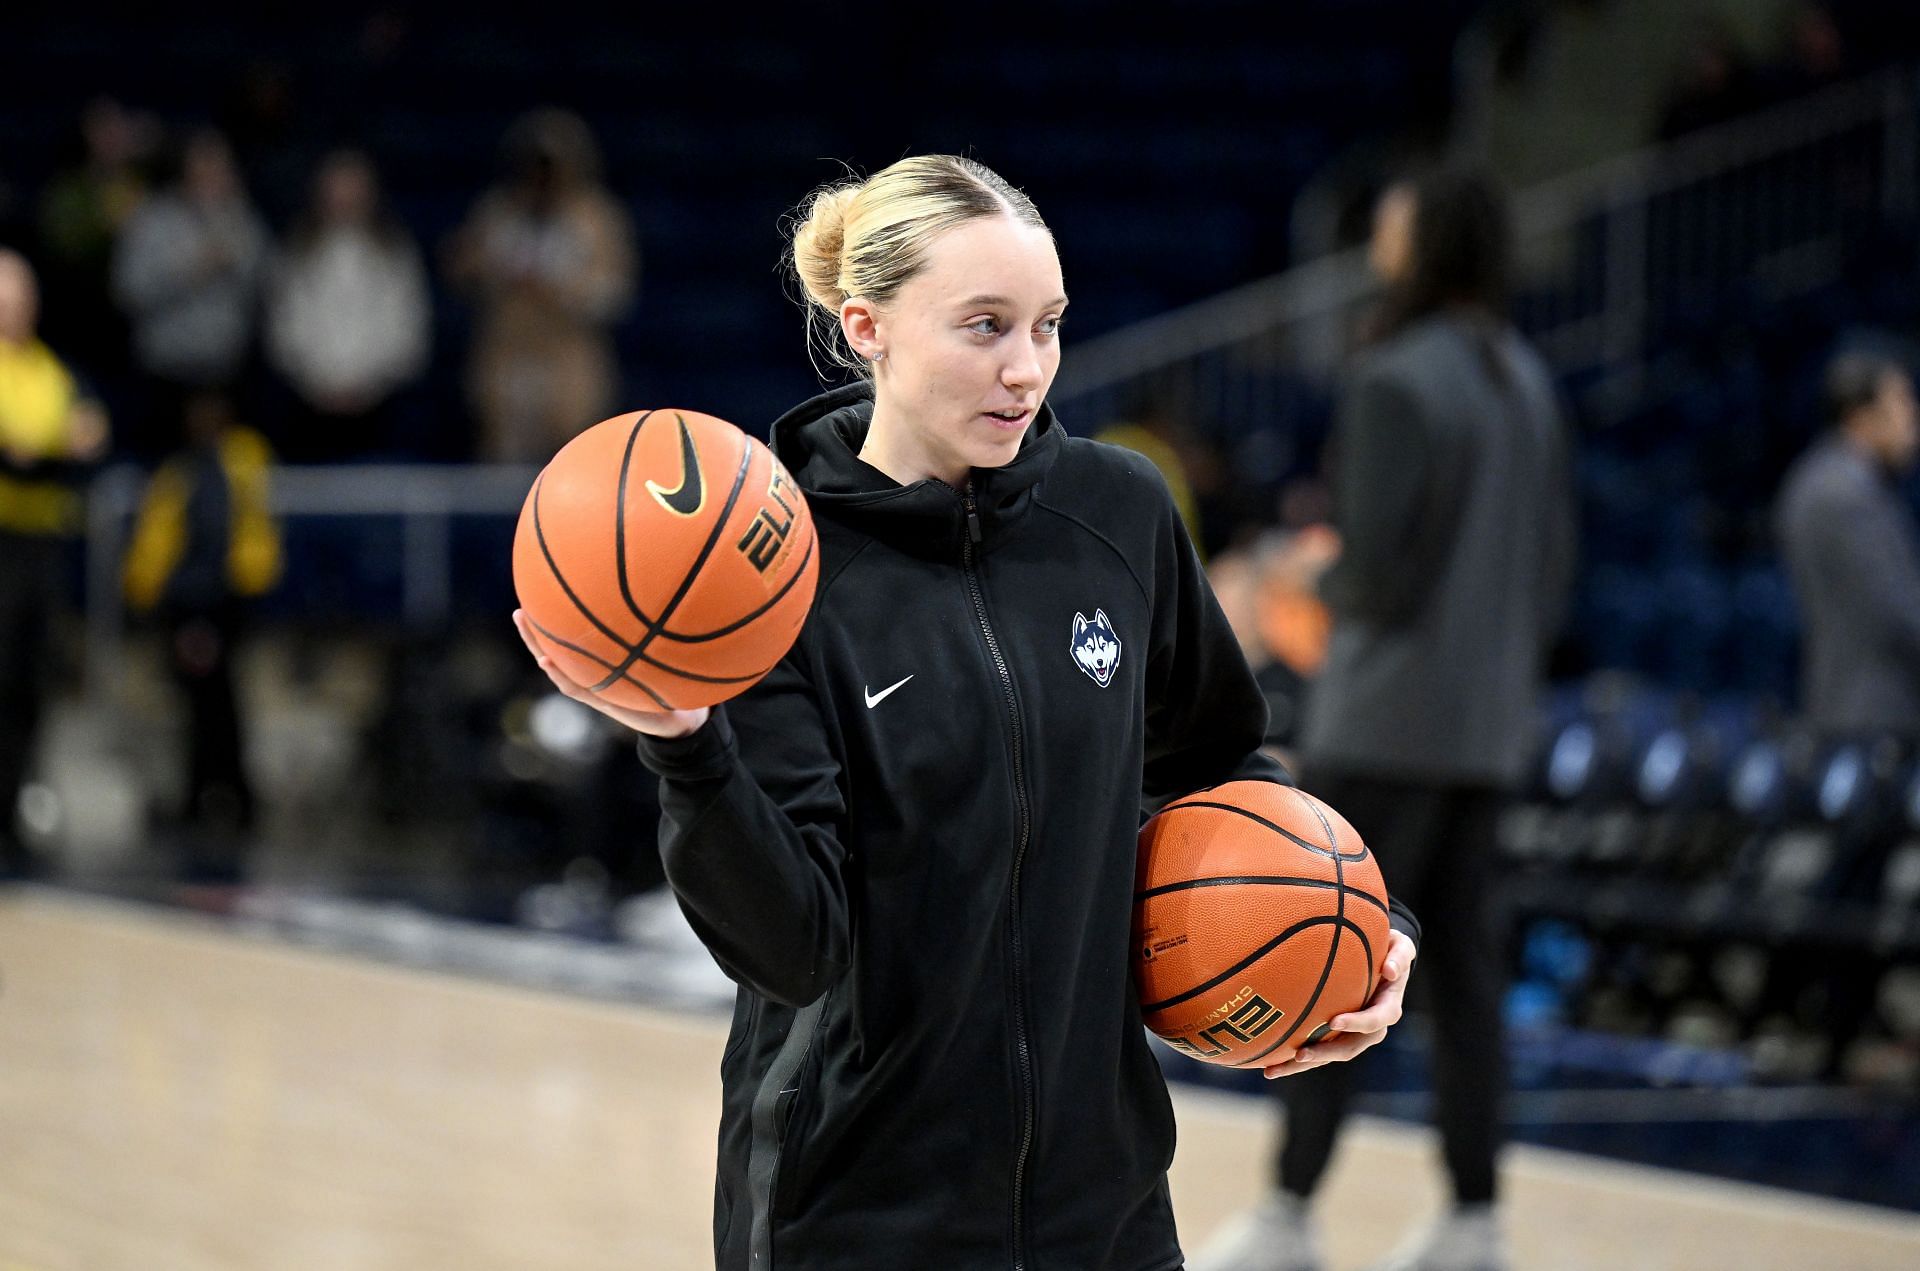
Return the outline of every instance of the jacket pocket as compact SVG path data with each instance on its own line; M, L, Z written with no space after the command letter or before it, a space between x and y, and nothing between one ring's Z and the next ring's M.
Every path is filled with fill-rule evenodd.
M826 1001L826 996L797 1012L754 1097L751 1112L751 1140L748 1165L749 1199L752 1207L751 1256L759 1266L772 1266L772 1222L796 1211L801 1189L797 1166L800 1154L795 1140L804 1134L808 1111L817 1101L802 1096L818 1079L820 1064L816 1044Z
M818 1085L821 1058L817 1047L810 1051L791 1087L782 1091L776 1103L776 1123L779 1128L778 1154L773 1177L772 1212L775 1219L788 1219L798 1212L806 1196L810 1176L807 1148L821 1112Z

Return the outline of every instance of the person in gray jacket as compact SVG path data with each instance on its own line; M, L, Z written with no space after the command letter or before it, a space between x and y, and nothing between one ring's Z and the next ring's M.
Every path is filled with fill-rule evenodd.
M122 439L145 458L172 452L183 440L185 402L199 390L229 388L240 375L252 343L271 240L267 228L250 203L227 141L217 132L202 130L189 137L181 154L179 178L167 190L146 200L128 220L117 246L113 267L114 295L131 322L136 361L145 380L146 402L136 435Z
M1422 948L1433 1026L1435 1103L1455 1205L1432 1226L1416 1233L1386 1265L1398 1268L1498 1268L1507 1264L1495 1208L1499 1105L1505 1086L1501 1015L1505 966L1493 894L1495 821L1529 763L1547 651L1565 613L1575 550L1567 434L1547 367L1503 317L1508 235L1504 199L1478 175L1443 171L1390 187L1378 208L1370 261L1388 286L1373 340L1355 365L1338 407L1330 462L1342 553L1320 584L1335 621L1326 665L1309 696L1301 742L1301 784L1344 812L1378 857L1390 889L1421 913L1430 930ZM1191 1265L1192 1271L1308 1271L1321 1265L1308 1204L1330 1158L1353 1084L1345 1065L1307 1073L1281 1087L1287 1113L1273 1191L1259 1207L1229 1224Z
M1802 708L1810 723L1827 734L1849 736L1887 732L1920 740L1920 530L1894 486L1895 477L1911 470L1920 454L1920 416L1910 375L1898 361L1877 354L1854 352L1835 357L1826 374L1825 394L1830 430L1794 463L1776 506L1776 530L1804 623Z

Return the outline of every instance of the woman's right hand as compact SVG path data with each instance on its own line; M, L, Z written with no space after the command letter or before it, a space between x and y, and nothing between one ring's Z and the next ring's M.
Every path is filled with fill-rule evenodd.
M520 635L539 666L562 694L591 708L630 729L653 737L670 738L690 734L705 724L710 714L710 708L656 712L637 711L613 704L567 677L543 650L524 611L516 608L513 618Z

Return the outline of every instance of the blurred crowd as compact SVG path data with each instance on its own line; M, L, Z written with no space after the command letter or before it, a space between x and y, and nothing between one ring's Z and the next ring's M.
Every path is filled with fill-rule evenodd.
M181 821L245 833L255 814L234 665L251 606L282 574L281 532L268 507L267 480L275 464L447 458L541 463L585 423L612 414L620 384L609 328L634 301L638 253L629 212L602 185L596 141L580 117L552 108L519 117L501 139L498 177L444 241L424 245L387 204L375 161L353 145L307 152L283 136L284 101L270 75L244 95L254 108L216 125L173 126L106 95L90 101L75 122L69 157L0 232L0 672L6 707L0 749L0 798L23 788L45 702L61 675L57 632L85 487L104 464L129 461L144 472L145 490L123 565L124 600L159 632L191 725ZM455 401L428 392L438 294L457 298L472 312ZM10 815L0 836L0 874L26 868ZM443 440L448 417L469 421L450 448Z
M585 421L610 413L619 380L608 328L634 301L638 255L631 217L602 184L596 141L580 117L554 108L517 119L502 139L498 180L476 195L464 223L443 242L423 244L387 204L380 171L366 151L349 144L306 157L301 146L255 144L252 164L230 130L203 124L179 128L105 95L90 102L76 122L69 158L29 203L31 223L12 228L13 247L38 275L44 343L114 421L108 453L152 464L184 445L189 401L210 392L260 432L282 462L329 462L420 457L428 410L460 405L420 400L436 332L435 294L455 297L473 310L463 394L471 427L447 457L521 463L544 460Z

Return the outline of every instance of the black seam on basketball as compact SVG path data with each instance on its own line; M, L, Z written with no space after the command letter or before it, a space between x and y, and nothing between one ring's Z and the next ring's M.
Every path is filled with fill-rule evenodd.
M1235 1061L1229 1066L1243 1068L1263 1066L1257 1062L1287 1042L1299 1026L1299 1021L1307 1017L1313 1005L1311 1001L1302 1010L1295 1024L1270 1045L1253 1055ZM1350 929L1361 942L1368 966L1371 967L1371 947L1363 929L1350 920L1340 919L1339 928ZM1371 996L1371 971L1369 970L1369 996ZM1330 955L1328 966L1333 961Z
M1321 825L1329 848L1337 859L1339 855L1338 837L1330 823L1322 812L1318 803L1303 793L1295 790L1295 796L1307 809ZM1336 869L1338 875L1338 865Z
M1366 968L1367 986L1363 1004L1371 999L1374 986L1375 963L1370 941L1366 936L1364 929L1355 924L1351 924L1355 938L1360 941L1363 951L1363 960Z
M1329 843L1335 847L1335 859L1336 877L1343 881L1342 857L1338 853L1337 835L1318 804L1301 791L1301 797L1326 830ZM1363 1006L1372 999L1374 988L1374 965L1370 943L1356 927L1356 933L1362 941L1367 980ZM1337 936L1334 949L1330 950L1328 960L1329 972L1337 949ZM1347 889L1343 886L1339 912L1344 915L1344 899ZM1359 859L1367 854L1363 844L1361 852L1354 857L1345 859ZM1384 876L1381 883L1384 891Z
M775 659L759 671L748 677L745 677L748 682L757 682L772 672L787 655L788 650L783 650Z
M1293 1026L1276 1042L1275 1046L1288 1040L1313 1010L1324 990L1337 956L1341 936L1346 926L1350 924L1345 915L1346 892L1343 861L1336 833L1317 802L1302 792L1296 791L1296 796L1322 825L1336 871L1336 882L1339 886L1336 895L1336 915L1338 919L1321 974L1313 992L1303 1007Z
M540 495L544 482L544 474L536 484L533 493L533 520L537 543L554 578L566 596L586 619L600 632L622 649L630 648L628 641L605 624L576 594L566 580L545 539L540 514Z
M675 633L662 627L657 632L658 638L667 642L690 644L706 642L732 633L748 625L775 607L797 583L814 551L818 536L809 519L809 537L803 559L776 594L757 609L724 627L707 632L690 635Z
M1286 929L1251 954L1201 984L1165 1000L1142 1006L1142 1012L1149 1014L1176 1005L1207 992L1244 971L1290 938L1311 927L1347 921L1335 915L1319 915L1301 921Z
M619 587L623 599L632 614L641 621L647 632L652 632L658 625L640 610L631 593L626 564L625 531L626 494L632 456L638 437L654 411L648 410L642 414L632 427L624 449L616 491L616 568ZM659 622L664 623L664 614Z
M644 650L670 619L677 606L683 601L723 533L743 487L753 453L751 441L742 434L742 447L739 467L725 503L718 515L701 550L684 575L676 591L659 616L657 625L650 626L641 639L630 648L628 657L597 689L609 686L627 673L636 661L653 661L644 657ZM688 675L686 678L718 683L742 682L736 678L714 678Z
M1326 832L1329 844L1334 848L1333 858L1340 887L1339 912L1344 919L1345 897L1350 894L1362 896L1390 914L1390 910L1365 891L1345 886L1342 861L1364 859L1368 854L1363 843L1360 851L1349 856L1338 852L1337 834L1318 803L1302 791L1297 791L1298 796L1321 823ZM1371 945L1357 925L1354 929L1363 946L1367 979L1363 1005L1371 1000L1376 985ZM1327 966L1330 971L1337 950L1338 938L1336 934L1335 947L1329 951Z
M622 678L637 684L629 673L633 660L691 681L715 684L748 684L764 676L771 667L749 675L721 677L688 671L644 653L624 664L617 664L587 650L576 650L601 669L610 673L614 677L603 680L602 684L609 685ZM600 691L596 685L592 691Z
M547 630L538 623L528 619L543 639L586 659L605 669L611 665L597 655ZM622 681L641 690L666 712L675 709L648 685L627 675Z
M1335 851L1311 843L1289 830L1249 810L1226 803L1204 800L1185 799L1170 807L1184 808L1189 807L1212 808L1230 812L1250 819L1278 833L1303 849L1322 856L1336 857ZM1341 860L1362 860L1366 854L1364 848L1361 852L1336 856Z
M1135 893L1135 904L1160 895L1201 887L1232 885L1254 885L1299 886L1327 889L1338 889L1365 900L1385 912L1389 911L1387 905L1364 890L1332 881L1282 876L1223 876L1188 880L1163 885Z

